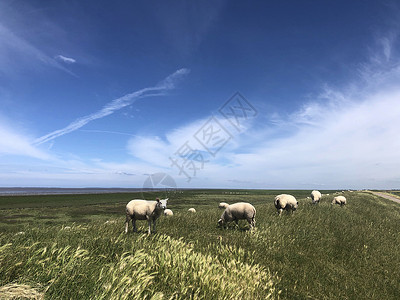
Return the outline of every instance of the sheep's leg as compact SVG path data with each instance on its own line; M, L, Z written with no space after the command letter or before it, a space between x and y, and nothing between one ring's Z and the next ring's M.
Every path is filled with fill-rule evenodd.
M153 222L153 232L156 232L156 219L154 219Z
M278 215L280 216L283 211L283 209L281 208L279 209L278 210Z
M234 221L236 225L236 228L240 228L238 222L240 220L236 219Z
M250 219L246 219L249 225L250 229L252 229L252 220Z
M130 219L130 215L127 214L126 216L125 229L125 233L128 233L129 222L131 218Z
M148 233L150 236L151 232L151 221L152 220L148 219Z
M247 220L249 224L251 230L254 226L255 228L255 220L253 219L247 219Z
M137 232L136 224L136 220L133 218L132 220L133 232Z

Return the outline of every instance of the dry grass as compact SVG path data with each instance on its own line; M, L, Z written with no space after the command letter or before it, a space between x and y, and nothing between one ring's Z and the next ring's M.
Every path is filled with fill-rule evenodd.
M39 289L28 285L13 283L0 287L0 299L30 299L39 300L44 299L44 293L39 291Z

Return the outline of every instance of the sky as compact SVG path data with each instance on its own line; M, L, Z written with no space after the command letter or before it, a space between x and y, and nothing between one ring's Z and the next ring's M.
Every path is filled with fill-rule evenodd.
M181 188L330 189L400 189L400 7L396 1L221 1L44 1L0 0L0 187L115 187L140 188L150 181L155 187L176 186Z

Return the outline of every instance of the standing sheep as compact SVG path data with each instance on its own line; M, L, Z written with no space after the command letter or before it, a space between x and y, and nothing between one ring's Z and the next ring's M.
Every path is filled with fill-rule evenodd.
M158 199L157 197L156 201L148 201L139 199L131 200L126 206L126 213L125 232L128 233L128 225L130 220L132 220L133 230L135 232L137 232L136 224L136 220L148 220L148 234L152 233L151 232L151 222L153 222L153 231L156 232L156 221L160 216L164 209L166 209L168 198L163 200Z
M164 212L164 216L173 216L173 211L170 209L165 209Z
M334 204L340 204L338 205L342 206L347 204L347 201L345 197L343 196L338 196L334 197L331 204L333 205Z
M232 204L227 206L227 207L222 214L220 220L219 218L218 224L221 226L225 226L229 222L235 221L236 225L238 225L238 220L242 219L246 219L250 225L250 229L251 229L255 226L256 220L255 222L256 209L250 203L240 202L238 203Z
M295 211L298 207L298 203L295 197L291 195L285 194L281 194L276 196L274 202L275 206L277 209L278 214L281 215L281 214L284 209L289 212L290 211Z
M188 212L195 213L196 213L196 212L195 208L190 208L189 207Z
M322 196L320 192L316 190L313 190L311 193L312 204L317 204L319 203Z
M230 205L228 203L222 202L218 204L220 205L217 207L221 209L225 209Z

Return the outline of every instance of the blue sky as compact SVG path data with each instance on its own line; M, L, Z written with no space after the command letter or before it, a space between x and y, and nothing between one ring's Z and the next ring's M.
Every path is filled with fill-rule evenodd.
M400 121L399 6L393 1L200 1L20 1L2 0L0 4L0 186L91 187L142 187L149 174L162 173L170 175L180 187L318 189L400 188Z

